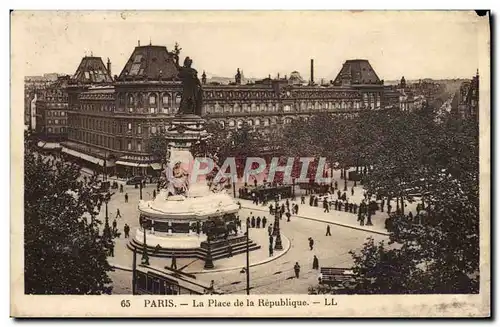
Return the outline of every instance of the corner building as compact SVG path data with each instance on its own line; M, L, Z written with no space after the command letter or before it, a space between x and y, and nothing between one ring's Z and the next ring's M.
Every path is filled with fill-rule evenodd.
M68 87L69 100L68 121L68 141L63 143L63 152L81 159L95 168L104 170L113 175L123 176L138 175L155 175L160 168L159 158L154 158L148 151L148 143L151 136L166 129L179 108L183 88L178 78L179 52L176 48L170 53L165 46L137 45L119 75L111 76L111 65L109 58L106 67L100 57L84 57ZM245 123L263 132L283 126L295 119L302 118L306 119L318 112L329 112L333 114L354 115L366 110L388 109L384 96L386 89L367 60L347 60L335 80L323 85L317 85L314 81L314 64L311 59L311 79L305 83L297 72L292 72L290 78L267 78L252 83L242 84L242 75L238 68L234 81L228 84L208 83L204 71L201 77L203 88L203 101L202 116L209 121L219 123L222 127L230 129L241 127Z

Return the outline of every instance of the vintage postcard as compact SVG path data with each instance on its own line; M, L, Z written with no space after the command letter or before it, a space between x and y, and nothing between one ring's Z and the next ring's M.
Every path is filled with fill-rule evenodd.
M15 11L11 12L11 161L12 165L11 266L11 317L490 317L490 13L457 11Z

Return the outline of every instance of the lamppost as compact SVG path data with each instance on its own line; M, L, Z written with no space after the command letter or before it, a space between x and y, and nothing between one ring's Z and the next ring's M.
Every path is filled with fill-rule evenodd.
M295 180L297 179L293 178L292 181L292 198L295 199Z
M250 224L246 223L246 284L247 282L246 289L246 294L249 295L250 293L250 272L249 270L250 266L249 261L250 263L249 256L249 252L250 254L249 247L249 225Z
M141 223L143 230L143 251L142 255L141 262L143 265L149 265L149 257L147 253L147 244L146 233L147 233L146 229L148 224L147 225L147 220L144 218L142 218L142 225Z
M141 180L140 185L140 200L144 199L143 198L142 189L143 191L143 183Z
M233 175L232 181L233 187L233 196L236 200L236 184L235 186L236 180L236 175Z
M276 200L275 205L275 220L274 224L273 235L276 236L275 245L274 249L277 250L283 250L282 242L280 234L279 218L279 214L280 215L278 211L279 204Z
M211 238L211 232L209 228L207 231L207 236L208 250L205 259L204 269L213 269L214 267L211 251L211 242L210 244Z
M109 224L108 205L111 195L109 192L107 192L104 197L105 209L105 224L103 234L107 241L111 241L111 230Z

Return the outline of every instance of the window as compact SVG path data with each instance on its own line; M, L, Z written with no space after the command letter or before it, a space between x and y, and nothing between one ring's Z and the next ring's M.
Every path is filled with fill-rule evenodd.
M65 112L61 112L61 116L65 116Z
M140 134L142 133L142 130L141 125L138 125L137 129L137 133Z
M132 129L132 124L130 123L128 123L128 130L131 131Z
M132 144L129 140L128 142L127 149L130 150L132 149Z
M229 126L232 127L236 126L235 125L235 122L232 120L229 121Z
M166 95L163 95L163 100L162 98L163 106L170 106L170 96L168 94L164 94Z
M156 104L156 96L154 95L150 95L149 100L149 104L152 105Z
M143 143L139 142L137 144L137 149L138 151L142 151L142 144Z
M129 113L132 113L133 112L133 108L131 107L129 107Z
M52 128L49 127L48 129L48 133L52 133Z
M251 126L253 125L253 121L252 120L248 120L247 123L250 127Z
M52 124L52 120L48 120L48 124Z
M151 133L154 134L156 133L156 127L155 126L151 126Z
M226 128L225 127L225 122L223 121L221 121L219 122L222 129Z
M152 107L151 109L150 107L150 112L151 114L155 114L156 112L156 108Z
M65 133L66 130L63 126L61 129L61 133Z
M285 105L284 107L284 111L290 111L291 110L290 105Z
M271 121L267 118L265 119L264 120L264 126L269 126L270 122Z
M255 119L255 123L256 127L258 125L260 125L260 119L256 118L258 119Z

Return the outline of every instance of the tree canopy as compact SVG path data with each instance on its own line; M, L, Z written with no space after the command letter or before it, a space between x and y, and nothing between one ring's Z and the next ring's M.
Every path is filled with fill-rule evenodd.
M36 152L28 135L25 141L24 167L25 213L24 220L25 294L110 294L112 290L111 280L106 274L113 269L107 261L107 254L113 241L103 236L102 223L97 217L104 199L103 195L96 191L97 177L93 176L81 181L79 167L73 164L64 162L57 158L44 156Z

